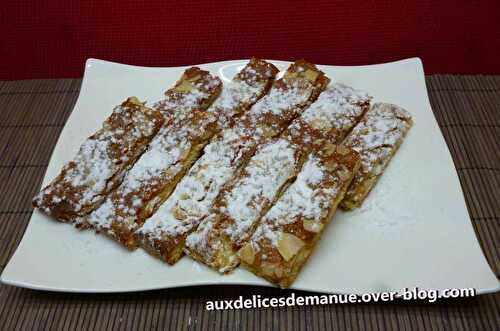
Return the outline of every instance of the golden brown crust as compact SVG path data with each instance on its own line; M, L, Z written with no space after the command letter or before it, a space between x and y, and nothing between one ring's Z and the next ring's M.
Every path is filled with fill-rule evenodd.
M303 145L310 149L318 151L327 147L328 144L339 144L359 121L370 106L371 96L364 92L339 83L335 83L330 85L308 109L287 128L287 134L291 140L298 144Z
M237 74L232 80L243 81L251 85L258 85L263 82L266 82L266 87L265 85L264 90L268 91L271 86L275 78L279 71L273 64L264 60L254 57L252 57L249 62L244 69L237 73Z
M172 118L172 123L167 126L163 126L150 144L147 151L141 156L126 175L122 183L98 209L80 221L83 224L89 224L97 230L106 233L131 248L135 248L137 244L133 233L156 209L170 194L175 186L199 155L203 147L217 131L218 126L215 114L207 110L213 100L220 94L222 83L218 78L198 68L189 68L172 89L166 92L166 98L155 105L156 109L160 109L167 118Z
M313 102L314 102L330 81L323 72L317 69L315 65L303 60L299 60L290 65L281 79L275 81L269 94L253 107L251 111L241 118L236 125L240 130L242 135L253 136L256 141L261 142L280 135L297 116ZM285 106L285 101L290 103L290 107Z
M158 110L161 110L164 115L172 120L172 123L177 123L185 120L193 110L198 109L203 111L211 105L221 92L222 88L222 83L218 77L212 76L209 72L196 67L192 67L185 70L183 74L173 87L166 91L164 99L156 103L153 107Z
M352 209L360 206L368 194L373 188L404 139L412 124L411 116L407 111L400 107L392 104L382 103L376 103L365 115L360 122L346 139L345 144L359 153L361 157L361 165L360 170L356 175L344 199L341 203L342 209Z
M335 84L326 90L297 118L291 124L279 139L268 141L262 144L250 161L221 191L213 206L211 214L188 240L188 252L195 258L222 272L229 272L239 263L235 253L246 242L274 202L285 192L303 165L308 155L313 151L322 155L328 155L338 150L347 154L352 152L334 143L341 141L363 115L371 99L367 94L341 84ZM289 156L289 163L283 162L286 157L282 153L288 148L293 149ZM269 157L262 159L263 149L270 148ZM297 76L293 73L285 76L292 80ZM301 69L301 73L308 76L307 69Z
M160 257L168 263L175 263L182 255L185 237L203 215L202 210L206 208L221 180L221 176L225 176L222 170L234 171L251 155L242 156L254 148L249 145L251 137L240 136L230 129L234 122L241 114L246 112L255 102L267 93L275 77L277 70L273 65L259 59L252 59L235 77L230 86L225 88L221 96L224 100L217 100L213 108L220 113L219 118L224 117L228 119L220 125L224 129L229 130L215 138L212 143L205 148L204 154L177 186L173 194L145 224L136 233L136 237L147 250L154 255Z
M243 266L254 273L284 288L289 287L293 282L310 255L316 243L319 239L325 227L331 219L348 186L359 166L359 158L356 152L346 148L339 144L336 148L319 154L311 154L295 181L280 198L262 220L249 241L239 250L238 255L240 261Z
M272 203L274 198L292 179L303 158L300 147L294 146L286 139L270 140L280 135L294 118L295 118L316 99L329 82L328 78L312 64L302 60L291 65L282 79L276 81L268 96L255 105L252 109L236 126L240 129L241 137L253 136L257 145L262 144L251 159L233 179L227 182L216 198L209 216L204 218L197 230L188 235L186 252L202 262L222 272L228 272L236 266L235 254L238 244L235 240L239 233L244 237L250 235L254 224ZM247 221L243 222L241 217L233 213L238 209L251 214ZM246 195L245 190L253 187L256 191ZM268 189L265 184L268 180L275 185ZM237 202L250 199L249 204ZM227 236L222 232L232 231L231 235ZM278 156L279 160L273 160L273 156ZM259 173L259 167L266 169Z
M145 149L150 140L158 131L164 122L164 118L160 112L146 107L136 97L130 97L114 109L113 113L104 121L102 128L91 136L84 142L75 158L64 166L60 173L33 201L34 206L62 221L72 222L77 217L87 214L96 208L110 191L114 189L121 181L124 174Z

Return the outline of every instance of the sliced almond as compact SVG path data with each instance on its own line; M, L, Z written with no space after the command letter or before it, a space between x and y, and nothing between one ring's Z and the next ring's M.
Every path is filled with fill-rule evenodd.
M318 118L317 119L313 119L313 120L309 122L309 124L312 128L320 130L326 128L326 124L327 124L325 121Z
M188 81L183 79L179 85L175 87L175 90L179 92L188 92L192 90L192 84Z
M183 220L187 218L187 216L182 209L177 206L173 208L172 211L173 216L178 220Z
M321 223L310 219L304 219L303 222L303 227L306 231L314 233L319 233L321 230L323 226Z
M378 175L382 173L383 171L383 165L381 164L377 164L373 166L373 171L372 171L374 175Z
M346 155L350 153L350 149L343 145L344 144L339 144L337 147L337 153L341 155Z
M286 80L291 79L297 77L298 73L297 75L297 72L289 72L287 71L284 76L285 81Z
M266 126L262 126L263 134L266 138L270 138L275 136L277 133L273 128Z
M201 78L201 77L200 75L196 75L188 79L189 81L194 82Z
M143 105L137 97L133 96L127 99L127 102L142 106Z
M255 255L251 244L250 243L246 243L238 252L239 259L250 265L253 264L253 263L255 259Z
M299 250L304 246L304 242L297 237L291 234L285 233L281 233L278 242L277 246L278 250L281 255L285 260L285 261L289 261L292 257L296 255Z
M189 194L184 192L184 193L181 194L179 198L181 199L179 200L186 200L190 198L190 195Z
M190 150L191 149L187 149L183 151L179 158L182 160L184 160L189 156Z
M280 265L273 263L262 263L260 266L260 271L266 276L274 278L281 278L285 274L283 269Z
M314 82L315 82L319 74L318 72L310 69L307 69L305 73L305 76L309 81Z
M324 139L317 139L315 140L314 141L314 145L319 146L320 146L324 143Z
M336 150L337 145L330 143L326 143L323 148L324 151L327 156L330 155L332 155Z
M337 171L337 174L342 181L346 181L351 178L352 174L352 172L348 170L345 166L342 165Z
M262 263L260 268L262 273L267 276L269 276L273 277L275 273L275 269L276 269L275 265L270 263Z

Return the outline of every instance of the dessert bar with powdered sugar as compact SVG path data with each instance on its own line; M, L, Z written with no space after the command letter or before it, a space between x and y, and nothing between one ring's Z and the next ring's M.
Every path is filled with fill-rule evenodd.
M207 207L218 187L237 164L241 157L230 156L231 151L236 151L232 147L244 146L249 140L234 134L232 129L222 135L223 139L217 138L205 148L203 154L186 176L179 183L171 196L158 210L136 233L136 237L147 251L161 258L170 263L174 263L182 254L183 247L180 243L189 226L194 223L207 212ZM222 130L227 129L235 123L237 116L243 114L262 97L266 95L271 86L278 71L272 64L256 59L252 59L233 79L230 83L225 85L221 95L211 108L219 113L219 125Z
M335 149L335 144L341 141L362 116L369 106L371 98L365 93L340 84L334 84L321 93L316 101L297 118L292 123L280 138L271 140L261 145L235 182L225 188L214 204L209 216L205 218L197 230L187 238L187 250L190 255L221 272L228 272L235 268L238 263L236 252L249 238L262 217L286 188L296 177L309 153L314 150Z
M58 176L34 198L33 205L44 212L53 216L60 221L69 222L74 222L76 218L86 215L96 209L106 197L121 181L127 170L144 151L147 145L163 124L170 125L169 121L164 119L160 111L148 108L135 97L130 97L120 105L115 107L111 115L104 121L102 128L85 140L75 157L64 166Z
M81 229L91 228L112 238L130 249L141 247L153 256L174 265L184 254L222 273L232 272L239 264L249 271L283 288L291 286L308 260L338 207L349 209L359 207L378 180L403 141L413 122L410 114L400 106L379 102L373 104L369 94L338 82L330 83L330 79L313 64L303 60L294 61L279 77L277 68L269 62L254 57L242 66L230 82L223 85L218 77L197 67L187 68L172 88L166 91L163 99L149 107L132 96L115 108L102 127L82 144L76 156L64 166L59 175L34 198L33 206L61 221L73 223Z
M195 160L204 146L217 130L217 116L206 110L220 93L222 86L220 79L207 72L195 67L187 70L176 85L165 94L165 99L155 104L154 108L160 110L173 118L173 122L167 126L163 126L152 140L148 148L126 174L121 184L108 197L98 209L79 221L82 226L91 226L99 232L103 232L131 249L137 247L133 233L155 210L159 204L167 198L185 172Z
M182 256L186 236L197 228L200 221L207 216L214 200L224 186L250 158L259 142L282 132L292 118L300 114L301 110L314 100L327 83L326 77L311 64L301 60L291 65L285 73L283 78L275 82L269 92L236 122L224 130L206 147L203 155L179 184L174 193L144 225L137 233L144 247L167 262L173 264Z
M284 288L288 287L295 279L312 252L325 227L331 220L351 181L359 166L359 157L357 153L339 144L337 147L321 153L315 153L311 154L299 173L296 180L284 193L264 217L251 237L238 252L238 256L243 266L258 275Z
M340 206L344 209L351 209L360 206L377 181L383 173L389 162L403 141L412 124L412 119L410 114L402 108L393 104L379 102L374 104L370 110L366 113L360 122L352 131L345 140L345 144L359 153L361 157L361 166L346 194L346 195Z

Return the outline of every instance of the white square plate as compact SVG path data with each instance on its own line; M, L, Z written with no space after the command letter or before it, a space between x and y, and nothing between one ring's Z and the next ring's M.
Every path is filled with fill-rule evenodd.
M421 60L414 58L391 63L353 67L319 66L331 79L368 91L376 100L398 104L411 112L415 123L407 138L362 208L353 212L338 212L326 230L314 253L294 284L292 288L331 293L362 293L416 287L430 289L473 287L482 293L499 290L499 283L489 267L478 243L466 207L458 177L449 152L431 109L427 94ZM131 253L103 235L95 235L93 231L79 231L69 225L59 223L35 210L20 245L4 270L1 279L5 284L37 289L73 292L122 292L207 284L238 284L269 285L264 281L244 270L236 270L232 275L222 276L185 256L176 266L170 266L140 250ZM129 96L134 95L150 103L161 99L163 92L179 78L185 67L167 68L150 68L124 65L89 58L86 64L85 73L79 98L55 148L43 182L44 187L58 173L62 165L74 155L82 141L99 127L114 106ZM228 81L247 61L239 60L199 65ZM283 71L289 62L271 61Z

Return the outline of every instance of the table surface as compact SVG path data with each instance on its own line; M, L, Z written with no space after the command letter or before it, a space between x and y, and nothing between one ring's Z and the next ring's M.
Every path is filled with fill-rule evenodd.
M440 300L435 303L399 301L381 304L333 305L240 310L206 311L205 306L207 300L235 299L242 295L245 299L259 293L262 297L288 296L291 292L272 288L240 286L206 286L123 294L71 294L42 292L0 285L0 324L6 330L29 329L129 329L259 329L270 330L313 329L412 330L417 329L440 330L497 330L500 326L500 293L479 296L465 299ZM426 78L432 108L453 157L476 234L489 263L496 275L500 274L500 76L467 76L435 75ZM81 82L80 78L54 80L0 81L0 179L3 184L0 199L0 267L3 269L19 243L32 213L31 199L38 190L59 134L77 99Z

